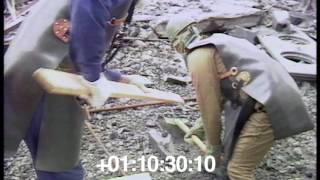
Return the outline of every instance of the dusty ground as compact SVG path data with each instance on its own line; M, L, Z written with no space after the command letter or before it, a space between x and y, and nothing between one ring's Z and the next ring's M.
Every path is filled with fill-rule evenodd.
M155 149L149 146L149 141L147 133L149 128L145 124L153 124L157 127L159 121L163 121L163 117L170 117L185 118L189 119L191 124L200 116L197 106L187 106L169 105L167 106L154 106L95 114L90 121L110 153L119 157L127 155L129 159L137 159L143 155L148 156L152 155L159 156ZM170 84L164 81L164 75L187 76L187 71L180 56L177 55L166 41L152 42L133 41L129 45L122 48L115 58L109 65L110 68L120 69L123 74L137 74L144 75L154 82L153 88L173 92L185 97L193 97L195 93L192 85L183 86ZM260 165L256 172L256 179L316 179L316 129L285 139L277 141L265 159ZM91 180L107 179L117 175L117 173L101 172L96 166L100 160L107 157L102 149L85 127L82 139L81 157L83 166L86 170L86 179ZM22 143L16 156L13 158L5 160L4 168L5 172L4 178L8 180L23 179L27 180L36 179L35 172L32 166L29 153L24 143ZM168 12L179 12L181 9L190 7L197 8L204 8L203 4L208 1L177 1L175 2L166 0L148 4L144 11L138 10L137 14L155 15L159 16ZM311 116L313 123L316 124L316 84L305 82L298 82L301 94ZM176 173L156 172L150 174L156 180L179 180L185 179L189 180L193 179L206 180L212 179L211 175L203 172L195 172ZM180 144L178 148L182 154L189 158L196 157L199 152L196 147L185 144ZM146 37L151 31L148 23L134 23L130 30L141 28L138 37ZM137 103L137 101L128 101L127 99L115 100L113 99L109 101L110 105L119 104L128 104ZM131 172L128 174L135 174Z

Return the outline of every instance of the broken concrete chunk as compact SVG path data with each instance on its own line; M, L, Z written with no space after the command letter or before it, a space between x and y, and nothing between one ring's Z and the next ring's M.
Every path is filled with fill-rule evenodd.
M154 120L148 120L145 125L147 126L145 127L156 127L157 125Z
M276 30L282 32L284 31L289 32L290 30L290 16L288 12L287 11L279 10L275 10L271 12L272 22L272 27Z
M196 26L198 27L200 31L204 33L209 32L232 29L236 26L246 27L250 27L255 26L259 24L264 14L262 10L242 5L222 2L219 2L210 7L210 12L204 12L200 10L191 10L180 12L181 14L185 13L189 16L193 17L198 23ZM170 18L174 18L177 14L170 14L161 17L150 22L150 25L155 32L159 37L167 37L166 31L165 31L167 23Z
M191 82L191 78L189 76L185 77L180 77L171 75L167 75L166 77L165 75L165 82L166 82L174 84L182 85L186 85Z
M133 46L143 48L147 47L147 44L140 40L136 40L133 42Z
M150 22L150 25L155 35L156 33L157 37L162 38L168 37L166 31L166 26L170 18L170 15L166 15L168 16L162 16ZM173 16L172 14L171 16Z
M163 133L155 129L150 129L148 132L149 137L149 141L150 145L156 149L163 159L164 158L168 156L171 156L175 154L175 151L174 146L172 142L172 138L170 134L166 134L166 136L163 135Z
M206 13L198 14L196 18L198 21L197 27L199 28L202 33L219 31L232 29L237 26L244 27L252 27L258 25L262 19L264 12L258 9L249 7L242 6L238 6L231 4L224 3L220 3L212 7L213 8L211 13Z
M185 133L178 127L174 124L167 123L167 121L171 121L172 118L165 118L164 116L164 120L160 121L159 122L160 127L166 131L171 135L173 139L172 138L173 143L177 144L184 143L184 137ZM186 119L179 119L185 123L189 121Z
M300 12L291 12L289 13L290 15L290 20L293 25L297 25L304 21L310 21L314 20L314 17L312 15Z
M257 44L258 42L257 36L258 32L252 31L252 30L240 27L236 27L236 28L228 32L229 35L239 38L241 38L245 39L254 44Z
M312 81L316 80L316 76L317 74L316 69L317 63L316 59L317 55L316 48L316 42L303 32L299 30L294 26L291 26L295 33L284 33L264 34L266 35L259 34L258 38L260 42L264 47L269 54L275 59L279 61L287 70L292 77L298 80L305 80Z

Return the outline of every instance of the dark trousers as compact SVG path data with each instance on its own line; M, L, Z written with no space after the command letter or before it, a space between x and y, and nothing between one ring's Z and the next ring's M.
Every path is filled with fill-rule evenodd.
M37 157L37 153L39 138L41 124L43 119L44 109L45 96L43 96L33 117L32 121L25 138L24 139L25 142L31 154L33 161L35 161ZM41 171L36 169L36 172L39 180L83 180L84 178L84 170L81 165L80 163L79 165L70 170L61 172L57 172Z

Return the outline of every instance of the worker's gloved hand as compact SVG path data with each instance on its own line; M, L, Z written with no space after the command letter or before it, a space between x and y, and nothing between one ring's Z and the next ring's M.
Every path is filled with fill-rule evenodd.
M185 142L190 143L188 144L193 144L191 137L193 135L197 136L197 137L203 141L204 141L205 137L205 134L203 126L203 122L201 118L198 118L195 123L193 127L192 128L191 127L189 132L185 134L184 138Z
M120 82L131 84L136 86L142 90L143 92L147 93L151 92L146 86L145 88L145 84L146 84L150 83L150 79L149 81L148 79L138 75L122 75Z
M88 85L90 87L91 93L89 96L85 97L81 97L81 98L86 99L88 103L92 106L96 107L103 106L108 98L110 97L112 91L111 90L112 87L104 75L101 72L99 79L93 82L88 81L83 78L82 77L82 81Z

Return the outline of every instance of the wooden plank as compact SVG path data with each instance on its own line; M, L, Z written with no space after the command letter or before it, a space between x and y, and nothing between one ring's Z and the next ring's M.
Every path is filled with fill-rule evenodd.
M41 86L43 88L49 93L56 94L78 96L90 96L90 94L94 92L93 87L89 84L82 80L82 76L74 74L55 70L51 69L40 68L35 71L33 75L36 80ZM108 81L110 85L111 89L110 88L111 93L110 97L119 98L145 99L154 100L158 100L167 102L178 103L184 103L184 101L178 94L167 92L157 90L148 88L150 92L144 93L141 89L134 85L116 82Z

